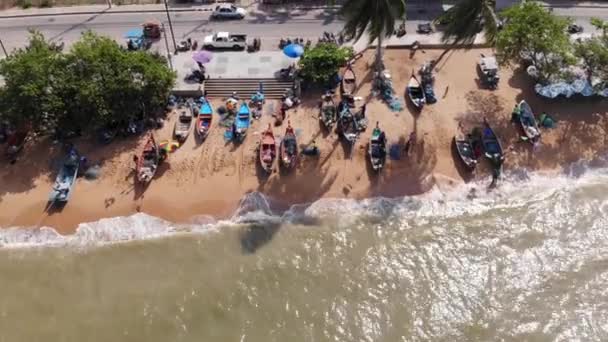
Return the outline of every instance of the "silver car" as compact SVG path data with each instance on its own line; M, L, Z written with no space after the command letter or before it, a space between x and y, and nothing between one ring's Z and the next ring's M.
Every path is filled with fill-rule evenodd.
M246 10L242 8L229 4L222 4L217 6L211 15L211 19L243 19L246 15Z

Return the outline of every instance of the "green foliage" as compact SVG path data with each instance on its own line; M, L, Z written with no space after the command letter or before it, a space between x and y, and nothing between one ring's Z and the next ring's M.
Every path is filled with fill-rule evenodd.
M47 8L52 7L52 0L41 0L41 1L38 7L41 8Z
M18 126L22 126L28 123L33 122L40 127L54 126L56 115L47 115L51 113L62 113L64 109L63 99L57 96L62 85L56 77L61 67L65 65L65 59L40 33L34 32L30 37L28 48L16 50L10 57L0 61L0 74L4 77L5 85L1 91L2 117Z
M112 124L122 124L141 117L162 107L175 80L175 74L166 65L165 61L160 57L143 52L129 52L123 49L113 40L87 31L67 54L61 54L55 46L44 39L40 33L33 33L28 47L17 51L0 63L0 74L5 77L5 86L0 95L0 100L4 105L4 115L10 122L31 124L35 130L46 131L59 127L63 130L89 130Z
M27 9L32 7L32 4L31 0L18 0L17 3L17 5L23 9Z
M591 18L590 23L594 26L599 30L602 32L602 36L605 38L607 38L608 34L608 21L598 18Z
M340 13L345 21L344 32L347 37L359 40L367 32L370 45L374 40L378 39L376 62L379 68L381 65L381 51L382 39L391 37L395 30L396 21L404 21L406 16L404 0L348 0L342 6Z
M496 46L498 55L502 62L510 61L533 65L538 69L540 82L545 82L557 75L562 67L573 63L572 45L567 33L568 19L556 17L536 2L524 2L509 8L502 13L507 24L496 35Z
M483 30L485 34L486 41L494 44L499 25L499 20L495 12L496 0L460 0L440 17L438 21L446 24L445 25L442 38L443 42L450 42L456 44L472 44L477 34Z
M591 81L594 77L604 81L608 81L608 43L606 40L599 37L594 37L589 39L580 41L574 44L574 54L581 59L587 71L588 80Z
M305 53L300 60L299 64L302 76L307 80L319 84L323 84L327 83L340 67L345 65L346 61L352 57L353 53L352 48L339 47L334 44L325 43L321 43L312 48L306 49Z

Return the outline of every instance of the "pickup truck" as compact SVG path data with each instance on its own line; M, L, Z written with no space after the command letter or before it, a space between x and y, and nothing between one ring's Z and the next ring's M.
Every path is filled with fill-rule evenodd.
M247 47L246 34L231 34L227 32L219 32L213 35L206 36L203 41L203 48L208 49L230 49L241 50Z

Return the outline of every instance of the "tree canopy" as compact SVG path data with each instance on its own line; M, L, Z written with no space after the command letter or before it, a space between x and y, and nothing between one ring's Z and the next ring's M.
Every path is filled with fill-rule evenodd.
M472 43L479 32L484 31L486 41L490 43L494 43L500 24L500 22L495 12L496 0L459 0L456 4L445 12L438 20L446 24L443 33L442 40L445 42L451 42L455 44L463 43L468 44Z
M507 9L501 13L505 20L505 25L496 35L496 47L498 55L502 62L511 61L534 65L538 70L540 82L545 82L558 73L562 67L573 62L572 46L567 30L569 20L552 14L536 2L524 2Z
M370 45L375 40L377 40L376 60L378 68L381 64L381 47L383 38L389 38L394 34L396 21L405 20L405 0L350 0L343 3L340 13L345 20L344 31L347 36L358 40L367 32Z
M165 102L176 77L174 72L168 68L163 58L146 52L130 52L120 47L118 43L108 38L89 32L84 33L80 40L66 53L61 53L57 46L45 39L43 35L37 32L32 32L28 47L16 50L5 60L0 61L0 74L5 78L5 85L0 91L0 100L3 104L1 116L15 125L28 124L36 131L50 131L59 127L64 130L90 130L113 124L121 124L140 118L160 108Z
M322 43L306 50L299 62L299 64L302 76L307 80L319 84L326 84L333 77L340 67L345 65L346 61L352 57L352 49L338 46L330 43Z
M587 77L589 81L593 81L595 79L603 80L604 81L608 80L608 45L606 40L599 37L593 37L588 39L576 42L574 45L574 52L576 56L580 58L587 72Z

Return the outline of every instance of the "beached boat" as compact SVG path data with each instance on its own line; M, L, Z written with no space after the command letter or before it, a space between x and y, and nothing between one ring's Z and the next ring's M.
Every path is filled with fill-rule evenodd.
M285 134L281 142L280 147L280 152L281 164L286 168L291 169L295 167L297 162L298 150L296 135L294 131L289 122L288 123Z
M426 99L424 91L420 83L413 73L407 85L407 93L410 100L417 109L421 110L426 103Z
M80 163L80 156L75 148L71 148L64 160L62 164L48 199L50 203L65 203L68 201L72 191L74 183L77 177Z
M386 140L385 133L379 128L378 122L372 133L368 149L368 153L370 160L372 168L375 172L381 170L384 166L386 159Z
M193 117L193 115L191 107L186 105L180 105L177 110L179 115L174 128L174 137L178 142L183 143L187 139L191 129Z
M350 64L345 68L341 81L341 85L340 91L341 89L341 94L348 94L352 95L355 93L356 87L356 77L354 72Z
M262 133L259 150L259 158L262 169L266 171L267 173L271 173L274 160L276 157L276 143L274 135L271 128L271 126L269 123L267 130Z
M353 146L358 136L358 132L357 127L354 116L351 111L349 107L345 106L342 111L339 115L338 123L338 130L342 138Z
M213 114L213 109L211 105L206 98L201 98L199 111L197 119L195 128L198 135L201 139L205 139L208 135L211 127Z
M485 156L497 165L501 164L504 159L504 155L501 143L498 137L492 129L488 122L484 118L484 125L481 134L481 141L485 152Z
M151 133L137 161L136 172L137 181L141 183L149 183L154 176L162 159L160 150L152 134Z
M336 121L336 111L337 113L336 105L333 98L333 94L327 93L322 96L322 100L321 104L320 115L319 117L324 126L329 130L330 130Z
M459 126L458 132L454 137L454 143L456 151L459 156L461 160L469 171L473 171L476 167L477 163L477 157L475 153L473 140L471 135L464 132L462 126Z
M537 142L540 138L541 134L536 120L532 110L525 100L522 100L517 106L519 121L524 134L526 140L533 144Z
M235 130L233 138L236 142L241 142L245 139L247 131L250 125L251 116L250 109L247 103L243 101L238 111L235 122Z

